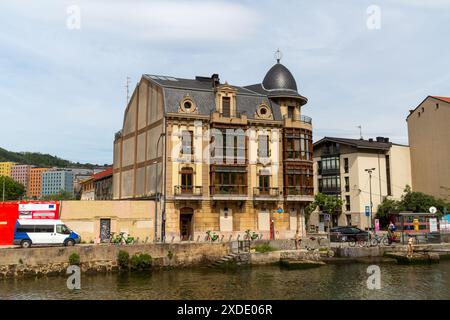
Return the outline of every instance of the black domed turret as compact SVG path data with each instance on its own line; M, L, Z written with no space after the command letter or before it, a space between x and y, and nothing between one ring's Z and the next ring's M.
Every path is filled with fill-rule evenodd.
M269 70L264 79L262 84L264 89L268 91L272 91L277 90L284 91L291 90L297 92L297 85L295 80L292 74L285 66L280 63L277 63Z

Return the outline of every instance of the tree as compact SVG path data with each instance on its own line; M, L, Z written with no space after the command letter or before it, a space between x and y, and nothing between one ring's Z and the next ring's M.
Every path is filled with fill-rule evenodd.
M3 184L5 187L5 200L19 200L24 196L25 192L25 187L21 184L15 181L11 178L7 176L0 176L0 200L3 200Z
M314 201L309 204L306 208L305 211L305 217L306 223L307 223L310 217L311 213L315 211L319 206L320 209L321 207L324 212L331 213L335 212L339 209L343 207L342 206L344 202L343 200L335 196L327 195L321 193L317 193L314 198Z
M445 208L450 208L450 204L446 203L444 200L435 198L436 197L419 192L412 192L410 186L406 186L404 193L400 202L401 208L402 211L423 212L428 212L430 207L435 206L438 211L436 215L439 219L445 210Z
M400 206L400 201L389 199L386 198L378 207L377 211L376 216L380 221L380 226L385 226L389 224L389 219L390 215L399 213L401 211Z
M439 219L446 211L450 210L450 203L446 203L444 200L435 198L436 197L419 192L412 192L411 188L410 186L406 186L403 194L400 200L385 199L377 208L377 218L380 218L381 225L386 225L389 221L389 216L403 211L406 212L425 213L429 212L429 208L433 206L437 208L438 211L436 215Z
M52 201L71 200L75 200L75 198L74 194L64 190L60 190L60 191L58 194L48 195L42 197L42 200Z

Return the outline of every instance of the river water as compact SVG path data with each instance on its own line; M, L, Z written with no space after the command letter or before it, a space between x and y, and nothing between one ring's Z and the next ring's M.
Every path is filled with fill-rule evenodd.
M221 270L204 268L163 271L155 271L150 274L131 274L81 275L81 290L71 292L66 285L66 277L49 277L0 280L0 299L190 299L300 299L450 299L450 262L442 262L438 265L404 266L392 264L380 264L381 272L381 290L368 290L367 283L367 264L330 265L308 270L287 270L274 266L270 266Z

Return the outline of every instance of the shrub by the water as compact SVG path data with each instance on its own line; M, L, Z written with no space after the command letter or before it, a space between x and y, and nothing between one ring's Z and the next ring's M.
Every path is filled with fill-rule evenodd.
M152 264L152 258L150 255L137 253L138 254L133 255L130 261L130 265L132 270L148 270L151 268Z
M72 265L79 265L80 263L80 256L76 253L72 253L69 257L69 264Z
M119 267L124 269L129 267L130 260L129 253L126 251L120 250L118 254L117 262L118 262Z
M266 243L258 245L255 247L255 251L259 253L264 253L274 251L276 251L276 249L271 246L270 245L269 243Z

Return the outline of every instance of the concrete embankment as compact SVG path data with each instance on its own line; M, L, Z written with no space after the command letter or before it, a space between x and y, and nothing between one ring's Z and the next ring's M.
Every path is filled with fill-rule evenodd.
M71 247L38 247L26 249L14 248L0 249L0 278L5 278L27 276L64 274L69 266L69 257L74 253L79 255L81 272L112 272L118 270L117 256L120 250L127 251L130 256L140 253L151 255L153 268L199 266L209 264L231 252L230 243L179 243L173 244L117 245L82 245Z

